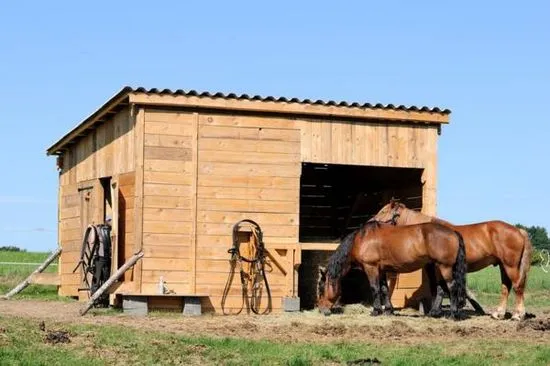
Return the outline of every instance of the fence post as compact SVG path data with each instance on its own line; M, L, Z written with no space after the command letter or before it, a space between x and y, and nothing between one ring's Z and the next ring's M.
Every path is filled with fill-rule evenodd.
M3 296L4 299L8 299L20 292L24 289L30 284L33 277L36 274L43 272L53 260L59 256L62 251L62 247L58 247L58 249L51 254L43 263L24 280L9 292Z

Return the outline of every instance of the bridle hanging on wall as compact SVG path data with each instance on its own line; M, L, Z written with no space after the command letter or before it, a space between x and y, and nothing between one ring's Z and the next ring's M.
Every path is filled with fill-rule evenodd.
M240 314L245 304L248 312L251 310L256 314L266 314L270 312L272 308L272 302L271 293L265 272L266 258L266 252L263 240L263 234L259 225L252 220L245 219L236 223L233 227L233 245L227 252L231 254L230 261L230 273L223 293L221 305L224 316L229 314L225 311L225 304L237 266L239 266L239 270L242 290L242 300L241 307L236 314ZM247 224L251 229L255 254L254 258L247 258L241 254L239 239L239 234L242 224ZM264 283L267 295L267 306L261 313L259 307L260 293L262 282ZM243 262L250 264L248 273L243 269ZM250 282L252 285L252 292L249 296L248 292Z

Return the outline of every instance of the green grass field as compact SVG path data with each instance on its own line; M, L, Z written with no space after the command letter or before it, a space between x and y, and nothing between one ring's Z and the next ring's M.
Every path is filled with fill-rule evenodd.
M475 294L482 305L497 306L499 301L501 289L500 271L498 267L491 266L474 273L469 273L467 278L468 286ZM550 308L550 273L544 272L543 268L539 266L532 266L529 273L525 298L525 304L527 308ZM509 297L509 306L513 306L514 296L513 290Z
M161 365L336 365L355 360L375 357L385 365L493 365L498 360L498 365L547 365L550 358L550 348L540 344L534 344L527 339L519 341L487 339L480 343L478 338L456 343L440 341L413 345L399 342L382 344L351 341L329 343L256 341L233 338L212 338L187 336L103 325L66 325L46 324L46 330L69 331L70 343L49 344L45 340L46 333L40 330L36 321L0 316L0 359L3 365L76 365L99 365L122 364Z
M51 254L47 252L22 252L0 251L0 293L3 294L10 290L23 280L39 266L37 265L27 265L21 264L13 265L1 264L5 262L20 263L41 263ZM14 297L17 298L57 299L57 287L46 285L35 285L31 284L22 292ZM44 272L56 273L58 269L57 264L57 259L49 265Z

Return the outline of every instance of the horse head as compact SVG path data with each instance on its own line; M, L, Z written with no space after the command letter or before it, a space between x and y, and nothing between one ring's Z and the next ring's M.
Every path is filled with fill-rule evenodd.
M390 223L394 225L399 225L399 219L401 218L403 211L407 209L405 205L394 198L392 198L389 203L382 207L382 208L376 215L372 217L369 221L377 221L383 223Z
M327 268L320 266L318 276L319 274L318 283L318 294L317 306L320 312L326 316L331 315L331 310L337 300L339 296L339 288L338 281L331 280L327 273Z

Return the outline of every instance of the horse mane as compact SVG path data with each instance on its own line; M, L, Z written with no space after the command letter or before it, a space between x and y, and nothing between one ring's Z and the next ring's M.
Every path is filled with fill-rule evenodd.
M346 235L336 250L331 256L328 261L327 270L327 275L331 281L336 281L340 279L345 268L350 262L349 254L353 246L354 240L358 232L359 232L362 238L369 232L379 227L381 223L373 220L365 223L359 228Z

